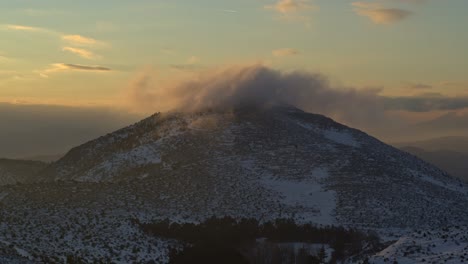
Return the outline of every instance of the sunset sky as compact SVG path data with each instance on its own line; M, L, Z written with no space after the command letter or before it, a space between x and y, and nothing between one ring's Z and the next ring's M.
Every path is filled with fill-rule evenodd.
M134 110L119 106L126 89L138 75L150 69L161 80L178 78L185 75L232 64L259 63L280 71L298 70L324 74L335 87L358 89L379 89L379 95L391 102L392 108L389 114L413 122L426 122L450 116L455 122L467 122L468 92L468 15L468 0L377 0L371 1L321 0L310 1L304 0L138 0L79 0L16 0L0 2L0 101L5 109L26 106L36 105L60 107L118 107L118 115L130 115ZM450 133L459 134L467 130L454 130Z

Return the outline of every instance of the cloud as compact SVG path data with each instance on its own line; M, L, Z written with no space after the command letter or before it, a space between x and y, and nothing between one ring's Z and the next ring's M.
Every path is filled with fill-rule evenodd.
M49 29L38 27L19 25L5 24L7 25L0 25L0 29L7 30L21 31L25 32L40 33L48 34L54 37L60 38L62 40L73 46L101 47L106 47L110 46L106 43L89 37L75 34L73 35L63 33Z
M13 31L18 31L34 33L40 33L52 35L57 35L58 33L52 30L44 28L22 25L11 24L7 24L5 25L1 25L0 28L3 28L4 30Z
M69 64L61 64L64 66L69 69L76 70L93 71L111 71L111 69L106 67L100 66L89 66L85 65Z
M92 52L85 49L76 48L72 47L65 47L61 50L70 52L84 58L93 60L98 58L99 57Z
M410 83L408 86L408 88L415 89L422 89L420 90L428 89L432 89L433 87L432 85L421 83Z
M145 71L135 78L127 88L124 95L127 105L134 110L146 112L169 111L197 111L205 109L230 109L246 105L288 104L293 105L308 111L325 114L337 118L358 124L365 120L380 120L384 109L383 105L379 105L382 101L378 99L378 90L339 89L331 87L326 78L322 75L304 72L282 72L260 65L256 65L231 66L205 70L188 77L165 82L159 81L155 78L156 74L150 71Z
M285 49L281 49L273 50L272 53L275 57L282 57L296 55L300 53L295 49L289 48L283 48Z
M265 6L266 9L269 9L274 10L282 14L298 13L299 12L312 9L313 9L317 8L309 2L311 1L305 0L279 0L275 5Z
M192 56L187 60L187 64L191 65L196 64L200 61L200 58L196 56Z
M146 113L176 111L194 112L206 109L229 110L244 106L263 106L273 104L288 104L313 113L323 114L343 123L363 130L382 138L406 138L410 136L416 136L423 132L429 136L438 136L430 131L423 131L411 125L414 121L413 116L422 113L430 115L438 111L461 111L468 108L468 97L464 98L449 97L441 95L427 94L410 97L389 97L381 95L379 89L361 89L332 86L325 76L315 73L299 71L286 72L270 68L260 64L219 67L212 69L204 69L191 74L184 73L170 80L160 80L155 72L148 69L138 74L126 88L122 96L125 106L134 111Z
M65 41L70 43L71 44L79 46L94 46L98 44L100 44L100 42L92 38L86 37L79 35L63 35L61 38Z
M54 63L56 64L51 64L50 67L44 70L38 72L41 77L48 78L50 73L65 72L74 71L95 72L108 72L112 71L112 69L105 67L101 66L85 65L74 64L58 63Z
M0 52L0 60L7 61L12 59L7 56L2 54L2 52Z
M7 28L12 30L27 31L41 31L44 29L34 27L18 25L7 25Z
M173 64L169 65L170 69L176 70L179 71L193 71L198 70L203 68L205 67L200 64L199 63L201 59L199 57L195 56L190 56L185 63L177 64Z
M363 16L369 18L373 22L377 24L391 24L402 20L412 15L412 12L407 10L396 8L384 8L381 4L377 3L361 2L355 2L351 4L355 7L354 10L358 15Z
M448 97L438 94L431 93L425 95L410 97L388 97L384 98L385 104L387 110L403 110L411 112L445 111L460 110L468 108L468 97Z
M441 116L431 120L419 123L418 126L423 129L440 130L448 130L453 131L459 133L462 129L466 131L468 128L468 113L462 113L451 111ZM466 137L466 132L462 135Z
M312 4L310 0L279 0L276 4L264 6L265 9L274 11L280 15L279 19L285 21L299 22L303 23L307 27L311 27L311 17L304 13L308 11L320 9L318 7Z

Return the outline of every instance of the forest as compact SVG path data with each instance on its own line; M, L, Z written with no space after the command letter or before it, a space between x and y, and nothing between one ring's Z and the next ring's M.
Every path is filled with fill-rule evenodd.
M354 229L335 226L317 226L310 224L298 224L290 219L278 219L274 221L260 222L255 219L235 219L231 217L220 218L212 217L201 223L172 223L168 220L157 221L150 223L141 223L137 220L133 220L145 232L152 235L168 239L173 239L183 242L183 246L171 248L170 263L176 264L191 263L253 263L257 264L270 263L292 263L299 264L336 263L342 260L351 258L355 261L365 263L365 256L382 249L383 247L378 236L372 232L367 233Z

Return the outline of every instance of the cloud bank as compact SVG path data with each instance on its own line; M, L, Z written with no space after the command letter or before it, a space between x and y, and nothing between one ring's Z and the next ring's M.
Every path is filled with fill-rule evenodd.
M234 108L252 105L257 106L276 104L286 104L294 106L309 112L322 114L333 118L342 123L365 130L375 135L386 137L404 131L407 135L411 134L407 129L409 122L393 112L414 113L437 111L454 111L468 108L468 98L461 98L427 95L408 97L390 97L382 96L379 89L358 89L346 87L333 87L324 75L300 71L286 72L272 69L260 64L254 65L235 66L205 70L189 77L178 78L170 81L161 81L157 79L157 74L149 70L140 73L125 90L125 104L133 110L148 113L157 112L180 111L184 112L201 111L206 109L229 110Z
M145 72L136 78L127 89L125 94L129 104L136 110L150 112L165 111L201 111L205 109L218 109L225 110L247 105L286 104L295 106L310 112L321 113L341 119L359 123L359 120L378 120L383 112L384 107L381 100L377 100L378 96L377 90L363 90L332 88L324 76L317 74L302 72L282 72L260 65L248 65L227 67L220 69L207 70L190 78L165 82L158 82L155 78L155 74L151 72Z

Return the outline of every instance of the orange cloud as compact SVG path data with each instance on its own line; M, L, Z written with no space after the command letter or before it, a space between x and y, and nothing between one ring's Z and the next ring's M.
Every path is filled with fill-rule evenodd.
M391 24L402 20L412 15L412 12L403 9L393 8L384 8L381 4L377 3L359 2L355 2L351 4L356 8L354 10L358 15L366 17L376 24Z
M61 50L65 51L70 52L84 58L89 59L97 59L98 57L97 55L92 52L85 49L76 48L70 47L65 47Z
M283 14L294 13L310 9L314 9L315 7L314 5L310 4L310 1L306 0L279 0L275 5L271 6L267 6L264 8L276 10L278 12Z
M103 44L103 43L97 40L92 38L86 37L79 35L64 35L60 38L65 41L71 44L79 46L94 46Z

